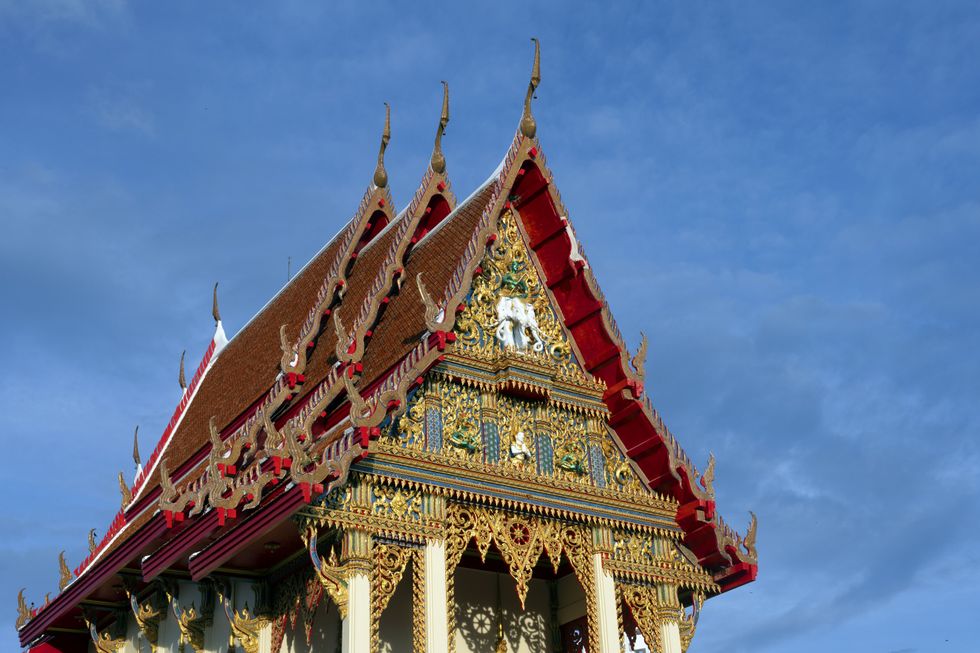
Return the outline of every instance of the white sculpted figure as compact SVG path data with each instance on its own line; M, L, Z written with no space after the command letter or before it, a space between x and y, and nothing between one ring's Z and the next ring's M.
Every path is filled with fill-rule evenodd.
M544 350L546 340L538 325L533 305L527 304L517 297L505 297L500 298L497 304L497 326L495 334L498 341L504 349L515 349L519 351L525 351L530 344L532 351L539 352Z
M510 454L511 458L523 462L531 458L531 452L526 443L524 431L518 431L513 442L510 447Z

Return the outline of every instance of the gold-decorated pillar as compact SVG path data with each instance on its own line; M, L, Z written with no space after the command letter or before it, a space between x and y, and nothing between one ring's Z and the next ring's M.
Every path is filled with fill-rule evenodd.
M446 653L450 650L449 608L449 588L447 577L450 572L447 568L446 539L441 538L427 538L422 553L422 559L424 618L424 653ZM436 495L427 495L425 499L426 505L426 512L435 523L446 523L446 502L444 497Z
M610 555L612 548L612 535L609 529L604 527L595 527L593 531L595 549L592 555L592 562L595 586L596 600L596 624L598 632L599 653L619 653L622 648L620 642L622 636L619 629L616 587L614 577L604 568L603 560Z
M672 585L663 585L658 587L659 601L661 605L659 609L659 623L660 637L663 648L663 653L683 653L680 632L680 621L682 614L682 609L678 600L677 587Z
M347 614L342 623L342 653L363 653L371 650L371 535L365 531L354 529L349 529L344 532L344 558L349 570L347 585Z
M444 539L428 539L424 551L424 579L425 631L426 653L446 653L448 649L448 624L446 547Z

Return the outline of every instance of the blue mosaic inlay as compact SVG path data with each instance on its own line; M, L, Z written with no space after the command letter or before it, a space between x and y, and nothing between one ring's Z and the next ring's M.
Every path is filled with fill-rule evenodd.
M430 451L437 452L441 451L443 435L442 430L442 421L440 411L434 408L428 408L426 411L426 436L427 434L426 448Z
M551 437L547 435L538 435L536 439L537 447L537 472L541 474L550 476L554 474L554 455Z
M490 422L483 422L483 443L485 460L489 463L496 463L500 458L500 439L497 424Z
M590 452L590 472L595 486L602 487L606 487L605 468L605 462L604 455L600 446L596 445L589 446Z

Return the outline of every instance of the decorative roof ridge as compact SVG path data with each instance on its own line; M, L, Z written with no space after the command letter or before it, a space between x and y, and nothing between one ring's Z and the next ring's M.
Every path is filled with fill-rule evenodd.
M622 400L636 402L664 447L668 457L668 471L676 484L678 500L695 502L705 507L705 519L694 518L698 523L719 526L715 533L718 545L716 554L736 568L736 558L751 566L757 565L754 550L755 533L743 537L727 526L720 528L720 516L714 509L713 468L710 464L707 472L701 473L654 408L644 389L645 374L643 369L644 347L632 358L593 272L568 216L568 212L553 181L553 174L547 166L546 158L536 138L533 150L528 150L529 157L541 172L549 196L562 226L556 234L564 233L569 243L567 274L556 279L549 279L549 290L573 275L581 278L597 304L601 322L616 349L619 366L626 380L609 390L615 395L622 393ZM531 246L532 255L537 259L540 254ZM746 581L741 579L729 588ZM754 576L754 571L748 574L750 581ZM745 555L750 546L752 553Z
M423 202L427 203L438 194L445 194L449 187L443 160L443 172L437 172L429 167L404 214L392 239L385 257L361 305L360 311L346 334L347 338L343 343L338 337L336 352L339 360L349 363L356 362L362 358L367 345L368 334L378 319L380 308L390 296L394 288L402 289L405 260L409 254L415 231L426 214L423 210ZM448 221L448 216L442 221Z
M355 213L343 235L343 240L326 275L317 293L316 298L300 330L294 346L297 351L301 351L305 370L305 349L319 330L325 310L336 300L341 300L346 289L347 276L342 271L352 259L357 242L375 211L370 209L373 205L386 214L392 223L389 207L393 204L390 192L387 187L381 188L371 185L366 191Z
M205 377L212 367L218 356L228 342L224 335L224 331L219 320L208 347L187 389L183 394L157 445L147 460L140 474L136 477L133 487L132 499L127 508L136 504L141 497L147 485L146 481L152 476L164 452L169 445L183 420L188 408L197 394Z

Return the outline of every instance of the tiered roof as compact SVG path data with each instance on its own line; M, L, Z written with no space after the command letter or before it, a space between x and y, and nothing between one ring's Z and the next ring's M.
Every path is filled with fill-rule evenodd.
M531 110L531 98L540 78L538 49L519 130L502 162L487 181L457 206L439 143L449 115L447 88L431 163L408 206L395 213L383 157L390 133L387 119L375 176L352 219L239 333L226 343L216 307L217 332L162 437L130 491L131 496L91 555L68 576L60 594L18 625L23 645L36 640L52 627L69 622L83 599L114 599L113 576L123 569L138 571L146 582L176 564L199 579L244 550L250 541L269 535L285 517L316 495L343 481L351 462L368 454L368 446L384 416L405 409L407 394L452 344L455 319L488 242L493 242L496 215L507 208L518 208L530 247L585 370L606 382L605 400L617 439L649 487L679 501L677 521L685 533L684 544L725 590L755 579L754 521L745 538L726 526L716 512L712 485L713 463L703 476L678 445L643 391L642 352L632 357L609 311L547 168Z

